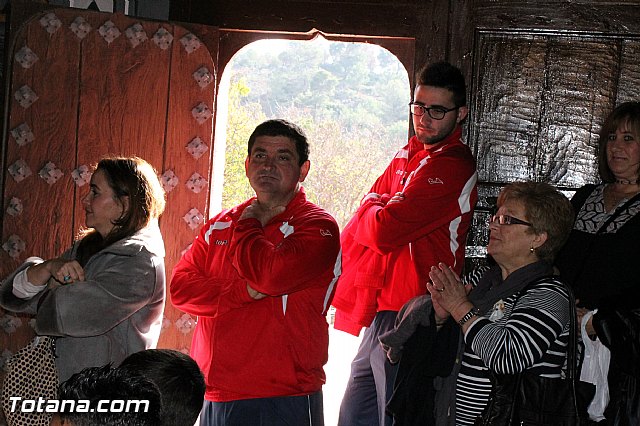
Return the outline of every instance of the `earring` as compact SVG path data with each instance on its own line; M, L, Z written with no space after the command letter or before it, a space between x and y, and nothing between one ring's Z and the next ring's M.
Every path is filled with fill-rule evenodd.
M532 255L535 251L535 249L532 245L530 248L530 252Z

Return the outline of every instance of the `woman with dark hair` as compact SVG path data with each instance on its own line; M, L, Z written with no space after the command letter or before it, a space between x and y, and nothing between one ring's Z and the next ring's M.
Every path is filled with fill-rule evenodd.
M165 299L164 245L157 221L165 206L164 192L153 167L138 157L116 157L101 159L92 175L89 192L82 200L88 229L81 232L77 241L59 257L46 260L32 256L5 280L0 288L0 305L7 310L35 314L35 331L39 335L56 337L56 365L61 382L86 367L100 366L110 363L118 364L130 354L155 346L159 336Z
M433 282L426 284L432 298L436 324L443 326L452 319L462 332L464 340L464 348L455 387L455 405L440 408L451 418L446 422L461 425L473 425L488 403L493 384L493 374L514 375L524 372L543 377L560 378L566 357L570 323L570 304L567 289L554 275L553 266L554 257L568 237L573 221L572 206L566 197L547 183L521 182L507 185L499 195L497 214L492 217L489 225L490 235L487 251L496 264L484 273L469 294L456 273L448 266L441 263L431 268L430 277Z
M564 280L573 287L578 303L578 318L587 334L596 344L601 343L611 352L608 367L608 384L610 401L605 410L591 411L592 419L608 425L640 425L640 393L638 380L640 376L640 287L635 256L640 252L640 102L624 102L614 109L606 119L600 132L598 162L602 184L586 185L578 190L572 198L576 219L570 238L559 255L556 263Z

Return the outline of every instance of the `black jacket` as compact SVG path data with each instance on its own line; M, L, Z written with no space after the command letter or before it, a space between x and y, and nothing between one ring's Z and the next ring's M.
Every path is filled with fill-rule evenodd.
M590 233L573 229L569 239L557 258L556 264L563 279L573 287L580 306L599 310L592 319L598 338L611 350L611 360L608 377L610 396L610 402L605 413L608 425L624 426L629 425L640 425L640 323L640 264L637 259L640 252L640 212L636 214L613 233ZM587 185L577 191L571 201L577 215L591 193L596 189L596 185ZM635 201L633 207L637 206L639 201ZM628 210L630 206L626 206L623 210Z

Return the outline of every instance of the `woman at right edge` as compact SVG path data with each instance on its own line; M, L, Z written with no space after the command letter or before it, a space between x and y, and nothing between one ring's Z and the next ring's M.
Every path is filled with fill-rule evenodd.
M556 264L564 281L574 287L578 308L578 325L587 314L585 329L591 340L598 340L610 350L611 357L608 372L610 400L604 412L605 419L598 424L621 426L640 425L640 391L637 386L640 375L640 283L638 277L638 255L640 251L640 102L625 102L613 110L606 119L600 132L598 160L601 183L597 185L586 185L578 190L571 200L577 215L574 227L566 244L557 258Z

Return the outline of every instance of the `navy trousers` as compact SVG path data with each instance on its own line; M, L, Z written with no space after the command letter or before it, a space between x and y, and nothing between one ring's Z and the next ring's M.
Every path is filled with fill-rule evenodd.
M306 396L276 397L241 400L226 402L220 402L204 401L203 408L200 414L200 426L324 426L323 401L322 391Z
M394 327L397 311L383 311L377 313L371 326L366 329L358 351L351 365L351 373L340 408L338 426L392 426L393 418L385 413L386 405L392 395L394 382L397 371L397 366L390 363L377 337Z

